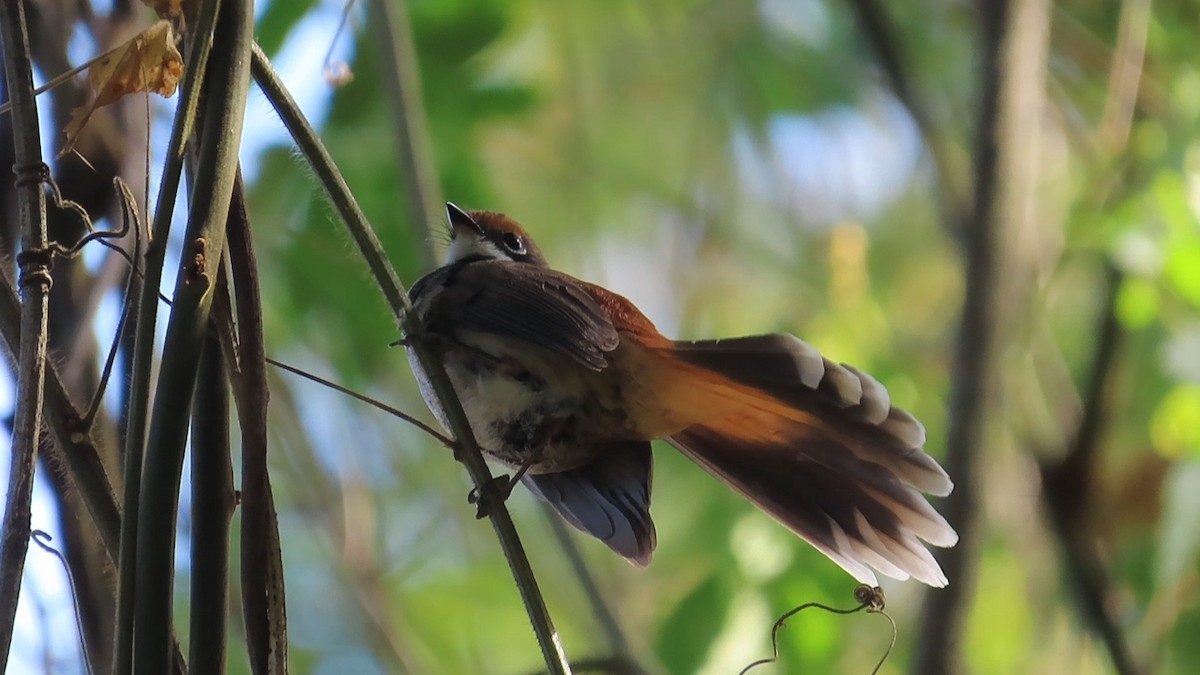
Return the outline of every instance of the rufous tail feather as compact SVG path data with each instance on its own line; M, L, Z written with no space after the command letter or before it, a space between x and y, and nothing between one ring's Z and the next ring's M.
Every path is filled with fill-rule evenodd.
M825 359L813 347L790 335L770 335L731 339L676 343L663 352L691 373L677 381L690 382L693 389L676 397L680 404L698 412L692 424L666 440L817 548L861 582L875 585L873 569L896 579L913 578L932 586L945 586L948 580L921 540L942 548L956 544L957 534L920 492L944 496L954 488L947 474L924 450L925 428L909 414L892 406L886 389L874 378L854 368Z

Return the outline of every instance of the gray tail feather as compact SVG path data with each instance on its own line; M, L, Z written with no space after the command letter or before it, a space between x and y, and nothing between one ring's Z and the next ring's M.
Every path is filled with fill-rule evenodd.
M624 443L607 448L597 459L582 467L564 472L525 475L522 480L530 491L551 505L566 520L578 529L599 539L619 554L640 567L648 564L656 544L656 531L649 513L652 476L651 443L643 441Z
M769 443L747 444L744 439L731 439L715 427L697 425L667 439L670 443L825 554L861 582L875 585L876 579L871 567L890 577L901 579L913 578L932 586L943 587L948 583L938 564L919 539L941 546L953 545L958 539L954 531L914 489L903 486L879 465L864 464L855 471L835 468L807 457L844 452L831 438L814 438L808 429L794 429L802 437L795 440L785 437Z

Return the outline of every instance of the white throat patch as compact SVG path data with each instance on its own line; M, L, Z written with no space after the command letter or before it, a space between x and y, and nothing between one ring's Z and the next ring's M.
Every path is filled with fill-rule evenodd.
M473 232L460 230L453 239L447 251L446 264L451 264L472 256L482 256L489 259L512 260L509 256L498 248L490 241Z

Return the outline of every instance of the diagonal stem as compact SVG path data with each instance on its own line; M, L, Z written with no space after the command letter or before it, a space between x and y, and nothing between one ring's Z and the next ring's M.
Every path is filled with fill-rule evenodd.
M401 176L405 183L405 203L410 224L416 234L426 244L419 247L424 270L432 269L435 263L429 224L440 210L443 201L439 193L436 167L430 145L415 48L405 0L369 0L370 22L380 49L380 61L383 67L385 92L390 100L395 126L394 138L398 145L398 154L401 159Z
M405 291L374 233L317 135L282 84L262 50L254 45L252 70L254 78L279 115L311 167L358 247L397 321L408 337L420 363L427 374L459 444L457 456L465 465L477 489L483 489L493 478L472 433L465 414L437 353L425 339L419 320L409 310L411 306ZM549 672L555 675L570 674L570 666L507 508L501 503L488 514L523 600Z
M243 185L239 174L235 185L228 223L232 284L236 305L236 360L231 352L229 359L237 365L231 377L242 442L242 527L240 535L241 586L247 643L253 673L286 672L287 653L286 604L280 535L267 464L268 442L267 423L269 399L262 317L262 302Z
M1115 671L1123 675L1136 675L1142 672L1133 656L1118 617L1114 616L1110 601L1113 593L1109 578L1091 535L1090 524L1093 477L1101 434L1111 412L1109 402L1122 331L1116 313L1116 296L1121 284L1121 272L1109 267L1104 312L1099 323L1099 337L1093 359L1083 412L1070 448L1060 460L1038 462L1042 480L1042 494L1052 528L1063 549L1066 577L1074 588L1079 613L1101 640L1108 651Z

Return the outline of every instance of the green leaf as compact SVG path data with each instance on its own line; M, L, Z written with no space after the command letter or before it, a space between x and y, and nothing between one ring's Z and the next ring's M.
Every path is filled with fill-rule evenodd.
M1153 416L1151 422L1150 436L1155 449L1164 456L1172 458L1188 455L1200 457L1200 385L1178 385L1163 398Z
M1165 276L1172 288L1185 300L1194 306L1200 307L1200 238L1175 244L1169 249L1165 269Z
M656 652L669 673L695 673L705 661L707 650L719 633L724 623L730 600L729 590L724 588L717 576L711 576L696 587L677 605L661 627L656 639Z
M1116 299L1116 309L1117 315L1122 324L1133 329L1142 328L1148 325L1157 317L1159 310L1159 290L1157 285L1148 279L1140 278L1126 278L1122 284Z

